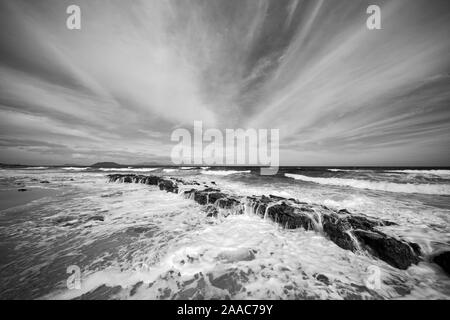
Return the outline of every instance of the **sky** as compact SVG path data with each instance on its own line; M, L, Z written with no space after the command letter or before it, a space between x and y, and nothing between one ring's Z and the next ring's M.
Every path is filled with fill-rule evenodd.
M176 128L192 128L194 121L202 121L205 128L229 129L280 129L280 165L322 166L450 166L450 0L406 0L384 1L342 0L338 1L310 0L94 0L0 0L0 162L39 165L79 164L86 165L101 161L112 161L125 164L170 164L170 153L176 143L169 140ZM81 7L81 30L68 30L66 9L71 3ZM381 7L381 30L368 30L366 9L371 3Z

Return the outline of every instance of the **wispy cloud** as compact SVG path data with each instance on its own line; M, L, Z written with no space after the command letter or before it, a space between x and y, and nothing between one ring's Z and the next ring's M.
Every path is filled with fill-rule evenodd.
M358 165L381 164L448 165L450 132L450 99L449 56L450 6L448 1L403 0L393 1L376 1L382 8L382 30L370 31L365 28L367 1L238 0L134 1L76 1L82 7L82 31L70 31L65 28L66 8L72 1L18 1L1 1L0 8L0 107L1 161L36 163L88 163L98 160L115 160L129 163L168 159L170 155L170 132L178 126L191 127L194 120L202 120L207 127L228 128L277 128L281 130L281 164L310 165Z

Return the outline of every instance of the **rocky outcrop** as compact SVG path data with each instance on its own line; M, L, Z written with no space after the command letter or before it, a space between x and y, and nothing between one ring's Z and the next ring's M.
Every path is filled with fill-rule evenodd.
M308 204L297 200L274 196L258 196L246 197L227 194L219 189L205 186L195 181L186 181L180 178L171 178L154 176L109 174L109 182L140 183L158 186L160 190L175 193L180 193L185 197L192 200L205 207L207 217L217 217L223 210L237 214L249 212L273 221L288 229L294 229L301 228L322 233L337 245L343 249L355 252L366 252L384 261L394 267L401 269L406 269L410 266L419 262L421 253L418 245L385 234L380 228L394 225L393 222L373 219L360 214L353 214L346 210L335 211L323 206Z
M435 255L432 259L432 261L437 264L449 275L450 275L450 251L445 251Z

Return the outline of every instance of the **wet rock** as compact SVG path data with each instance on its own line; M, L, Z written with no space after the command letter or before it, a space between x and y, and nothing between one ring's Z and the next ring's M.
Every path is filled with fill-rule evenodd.
M450 275L450 251L446 251L435 255L432 259L432 261L437 264L449 275Z
M230 197L226 196L228 197L224 197L217 200L216 204L219 208L224 209L231 209L235 207L240 204L240 200L239 202L237 199Z
M143 285L143 282L141 281L137 283L132 287L132 288L130 292L130 296L134 296L139 288Z
M50 182L46 180L44 180L39 183L43 184L49 184Z
M323 229L324 231L330 239L332 241L340 247L347 250L356 251L357 247L353 240L348 232L352 227L350 223L344 219L340 219L336 214L332 214L328 215L324 215L322 219Z
M413 264L417 264L420 260L411 247L407 242L395 239L380 232L373 232L369 231L355 230L354 233L360 242L364 245L365 249L375 256L395 267L404 270Z
M86 222L93 221L104 221L104 217L99 215L95 215L97 216L94 216L87 218Z
M207 207L205 211L206 211L207 215L207 217L216 217L218 216L218 212L217 208L211 205Z
M158 184L160 190L164 190L168 192L174 193L178 193L178 186L174 181L166 179L160 179L160 180Z
M29 191L27 189L23 188L19 189L18 188L18 192L24 192Z
M122 287L118 286L110 287L104 284L99 287L84 294L79 297L78 297L73 300L105 300L110 299L121 291Z
M206 205L208 201L208 194L206 192L200 191L195 191L194 194L194 201L201 205Z
M286 228L289 229L303 228L306 230L314 230L314 224L310 217L303 213L299 212L293 207L285 203L282 203L267 207L267 217L280 224Z
M316 206L295 200L273 195L267 196L256 196L243 198L229 195L217 189L207 187L202 190L192 189L184 192L184 196L192 199L200 205L208 205L206 212L208 217L216 217L218 213L218 208L222 209L233 210L235 214L242 213L244 206L250 206L253 213L270 219L289 229L302 228L306 230L312 230L323 231L327 237L341 248L355 252L364 250L381 259L393 266L404 270L420 260L420 247L416 244L393 238L380 231L379 228L396 224L389 221L369 218L362 215L353 214L345 209L337 211L330 210L325 206ZM179 178L169 179L151 176L117 175L109 175L111 181L132 182L158 185L161 190L178 193L178 185L190 185L194 184Z
M330 285L330 281L328 277L322 274L318 274L316 277L316 281L317 280L325 284L326 285Z
M232 296L239 292L243 287L241 283L243 281L247 281L248 279L242 271L240 272L236 270L232 270L218 277L214 278L212 274L208 275L209 280L212 285L223 290L227 290Z
M227 195L221 192L212 192L208 194L208 203L212 204L216 203L217 200L227 197L225 196Z

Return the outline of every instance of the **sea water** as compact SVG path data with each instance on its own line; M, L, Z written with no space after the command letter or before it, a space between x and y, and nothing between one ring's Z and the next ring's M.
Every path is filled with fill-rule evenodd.
M450 247L450 170L375 169L281 168L277 176L259 176L259 170L244 168L152 168L94 169L87 167L32 167L20 169L1 169L0 198L2 202L0 214L0 299L11 299L248 299L448 299L450 295L450 277L427 259L433 253ZM351 252L340 248L318 231L288 230L247 210L243 215L221 215L217 218L206 218L205 208L179 194L167 193L152 185L109 183L106 175L115 172L122 173L150 174L181 177L203 183L215 182L217 188L235 195L277 195L311 203L393 221L399 225L383 228L383 232L420 244L425 260L405 270L399 270L367 254ZM80 289L68 289L69 266L77 266L80 271ZM379 288L369 288L365 285L373 266L379 267L381 284ZM18 188L27 188L26 192L18 192Z

